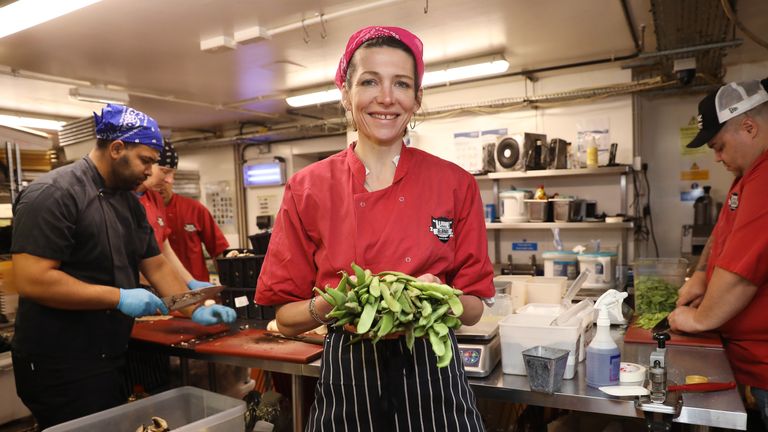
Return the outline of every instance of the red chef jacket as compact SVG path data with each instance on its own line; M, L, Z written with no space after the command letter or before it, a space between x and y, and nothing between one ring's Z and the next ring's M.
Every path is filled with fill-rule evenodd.
M768 306L768 225L768 206L765 201L765 192L768 188L768 151L760 156L742 177L735 180L728 193L728 199L721 212L712 236L712 242L707 272L708 283L716 266L745 278L758 287L756 294L746 308L720 328L724 340L726 352L738 383L768 389L768 321L765 316Z
M217 225L208 209L198 201L175 193L166 207L166 223L170 230L169 243L184 266L196 280L209 281L209 275L206 265L202 247L204 245L210 256L214 257L219 255L229 247L229 243Z
M164 242L170 234L170 229L167 224L166 218L164 201L162 197L158 192L152 190L148 190L139 196L139 200L145 209L148 221L154 232L158 247L162 251Z
M456 165L420 150L403 146L392 185L379 191L369 192L364 187L366 168L355 154L354 144L345 150L298 172L288 182L256 289L256 303L264 305L281 304L313 297L312 287L338 284L340 270L350 271L351 261L375 272L394 270L417 276L430 273L468 294L489 298L494 296L493 271L487 251L487 240L482 203L477 184L473 176Z

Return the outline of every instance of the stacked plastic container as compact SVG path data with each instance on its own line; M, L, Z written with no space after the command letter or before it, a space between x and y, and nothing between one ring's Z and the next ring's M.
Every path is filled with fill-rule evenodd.
M139 426L151 424L151 419L154 415L167 421L169 428L175 432L191 432L195 431L218 432L243 431L245 429L244 416L246 406L244 401L197 388L188 386L174 389L146 398L48 428L43 432L96 431L123 432L135 432Z

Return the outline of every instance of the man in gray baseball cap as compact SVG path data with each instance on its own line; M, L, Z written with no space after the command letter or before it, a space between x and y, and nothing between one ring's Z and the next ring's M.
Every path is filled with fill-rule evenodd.
M676 309L668 316L672 329L691 333L718 330L724 341L727 355L737 381L742 385L750 387L764 422L768 428L768 320L764 319L768 306L768 224L768 206L765 201L768 185L768 79L726 84L706 96L699 104L699 133L687 147L699 147L706 144L714 151L716 161L720 162L736 176L728 193L728 198L702 254L694 274L680 290Z

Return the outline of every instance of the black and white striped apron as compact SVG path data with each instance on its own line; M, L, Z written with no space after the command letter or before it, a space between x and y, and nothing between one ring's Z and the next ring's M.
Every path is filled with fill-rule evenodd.
M436 368L437 359L427 339L416 338L412 354L406 346L404 338L381 340L374 346L369 339L348 345L353 335L337 329L331 329L324 343L320 376L315 392L315 399L309 414L306 431L348 431L405 432L460 431L473 432L484 431L483 423L475 405L475 397L467 382L454 333L449 333L453 343L453 361L445 368Z

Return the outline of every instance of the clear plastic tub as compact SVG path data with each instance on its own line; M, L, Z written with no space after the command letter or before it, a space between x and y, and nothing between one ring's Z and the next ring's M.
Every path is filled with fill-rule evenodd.
M649 313L670 312L675 308L675 302L677 298L678 290L684 283L687 269L688 261L682 258L643 258L633 262L635 307L637 315Z
M133 432L142 424L149 425L153 416L157 416L166 420L170 429L175 432L191 432L196 431L219 432L241 431L245 430L244 415L246 406L244 401L194 387L185 386L154 395L147 398L132 402L48 428L43 432L88 431Z

